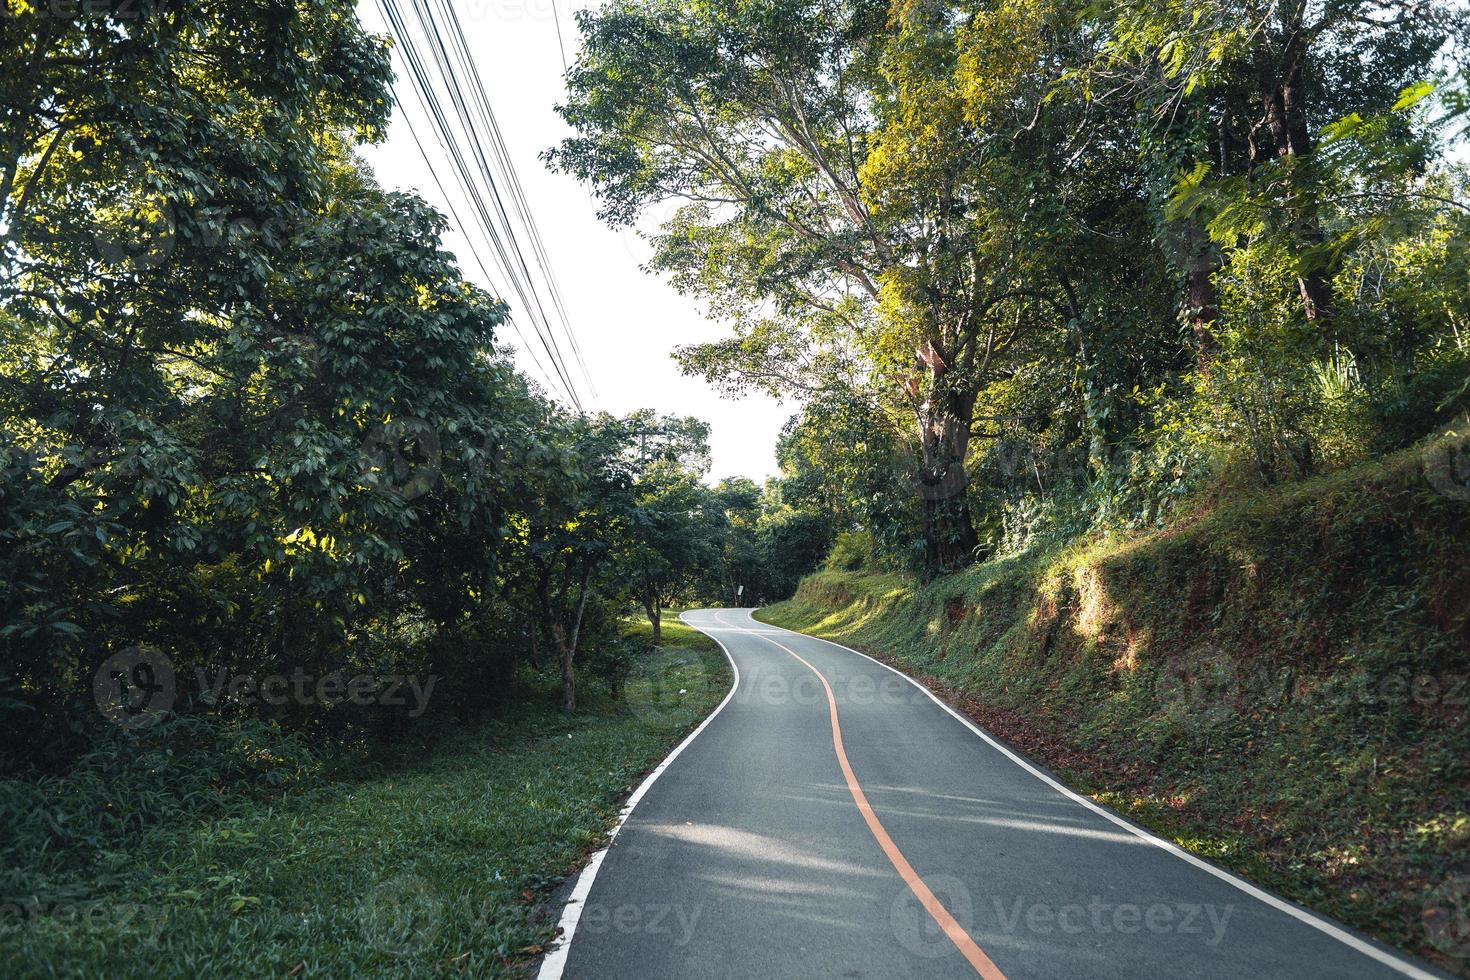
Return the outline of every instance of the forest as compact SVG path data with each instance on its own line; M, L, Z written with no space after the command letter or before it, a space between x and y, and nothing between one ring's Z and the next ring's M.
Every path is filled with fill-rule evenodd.
M161 828L251 813L307 786L348 785L466 749L466 731L504 749L593 728L607 744L576 760L596 788L550 790L581 823L504 890L505 909L543 900L645 770L696 717L670 717L649 657L683 649L667 678L711 698L725 665L673 616L687 606L761 606L798 596L777 615L806 628L857 602L849 637L873 629L870 614L900 593L926 605L897 643L963 690L987 683L923 644L959 623L981 651L996 638L964 620L997 581L1025 595L999 613L1026 636L1088 595L1033 596L1048 561L1121 542L1177 541L1236 509L1292 499L1294 522L1243 516L1242 544L1220 544L1218 582L1189 591L1201 559L1160 559L1125 588L1130 657L1151 602L1189 606L1245 566L1294 570L1252 612L1251 651L1317 650L1273 660L1258 697L1365 664L1375 681L1405 660L1320 653L1361 628L1343 595L1294 598L1315 577L1342 568L1386 616L1412 607L1416 629L1382 641L1424 645L1442 669L1466 665L1470 480L1470 9L1440 0L615 0L580 12L561 114L570 134L541 159L590 188L603 222L642 233L653 249L647 270L698 302L728 333L672 351L680 369L732 396L773 395L793 411L776 447L778 477L711 481L710 426L678 412L583 413L516 368L507 299L474 284L443 242L450 220L414 194L384 189L358 151L384 139L394 107L392 39L368 32L347 0L81 5L79 12L8 0L0 29L0 748L0 813L14 817L0 904L73 893ZM1127 713L1128 682L1057 680L1067 699L1045 724L1080 716L1096 773L1158 762L1178 741L1106 752L1158 733ZM1465 858L1466 771L1415 758L1417 784L1445 839L1434 873ZM1462 755L1464 710L1382 734L1375 719L1348 722L1323 754L1376 739L1403 749L1438 725L1445 760ZM470 945L492 974L540 953L547 925L500 910L495 933ZM1035 663L1005 646L992 703L1050 712ZM250 914L262 895L218 874L178 890L208 915ZM1288 547L1319 521L1353 542L1340 553ZM289 970L296 954L266 944L230 966ZM56 926L15 962L30 968L76 936ZM610 718L648 720L647 696L658 702L656 733L635 744ZM1303 902L1350 889L1314 879L1277 885ZM1179 629L1234 642L1223 598L1209 623ZM1300 615L1326 633L1321 643L1272 629ZM1437 948L1417 925L1380 935L1419 950ZM435 933L436 970L471 953ZM1385 892L1394 903L1424 884L1408 869ZM1163 797L1196 774L1169 772L1145 788ZM1234 742L1187 743L1203 757Z
M92 677L111 656L142 685L163 656L179 686L178 713L256 716L302 730L394 732L404 713L377 705L271 705L254 696L207 703L190 679L200 670L257 676L303 671L309 676L429 673L441 678L434 708L464 716L512 697L520 669L555 675L571 712L579 672L614 684L628 657L617 623L630 605L660 624L662 608L693 598L787 594L827 547L826 524L783 503L781 488L737 480L707 487L707 426L691 417L578 415L516 372L503 345L504 303L468 283L440 244L445 219L413 196L381 190L352 147L380 136L391 106L387 41L360 29L349 5L324 2L297 11L220 2L142 19L7 17L0 24L14 70L4 78L4 159L0 162L6 273L0 296L4 475L0 560L0 729L7 766L48 768L84 747L100 724ZM246 37L271 56L243 55Z
M931 574L1090 529L1161 526L1191 497L1225 485L1243 492L1323 474L1409 445L1453 421L1466 405L1464 90L1466 11L1456 4L1361 0L926 3L615 3L584 19L585 53L570 73L565 117L577 132L548 158L597 187L608 222L629 222L663 201L681 204L657 234L654 267L735 325L729 340L677 350L683 368L733 390L783 394L802 403L779 448L795 503L830 515L881 563Z

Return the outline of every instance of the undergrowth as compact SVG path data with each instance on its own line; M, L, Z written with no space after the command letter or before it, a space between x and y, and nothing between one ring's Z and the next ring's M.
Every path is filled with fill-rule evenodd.
M0 783L0 976L253 976L519 975L553 937L557 915L546 903L556 885L599 845L629 790L727 690L726 660L711 651L669 645L641 657L618 699L588 691L589 709L569 719L556 712L554 691L530 692L517 709L471 726L438 728L396 745L313 743L265 725L178 718L142 732L116 732L61 774Z

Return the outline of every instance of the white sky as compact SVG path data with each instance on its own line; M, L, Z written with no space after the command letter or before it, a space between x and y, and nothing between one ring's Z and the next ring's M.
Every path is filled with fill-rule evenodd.
M563 293L569 316L598 395L583 400L587 408L622 414L641 408L700 417L712 425L713 480L732 475L746 475L760 482L775 472L774 447L778 431L796 408L755 394L736 401L719 397L703 380L683 377L669 355L674 346L716 339L728 332L665 282L640 270L650 251L632 231L615 232L597 220L588 191L571 177L548 171L537 155L570 132L552 107L563 99L561 58L551 0L453 0ZM448 210L397 110L386 142L363 151L384 187L415 191L447 216ZM557 0L568 61L574 60L578 38L572 12L592 4L584 0ZM488 287L457 229L445 238L466 277ZM359 2L359 15L368 30L389 33L376 1ZM427 123L415 121L430 157L442 152ZM449 166L435 158L441 180L456 194ZM414 113L420 112L404 77L402 93ZM517 356L527 373L541 380L528 358ZM508 326L501 339L516 340ZM461 205L459 213L469 221L471 213Z

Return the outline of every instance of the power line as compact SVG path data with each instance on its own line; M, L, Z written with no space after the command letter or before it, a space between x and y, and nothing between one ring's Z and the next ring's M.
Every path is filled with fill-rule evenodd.
M521 303L533 316L532 326L552 362L566 394L575 404L579 400L557 352L553 350L544 327L534 322L534 313L526 281L516 274L516 268L500 232L490 214L481 190L472 177L453 129L429 78L429 72L396 2L386 0L382 5L392 28L399 38L403 59L407 64L414 85L453 168L479 222L481 230L490 244L500 270L516 293ZM454 87L452 73L443 75L451 100L457 99L462 107L462 97Z
M493 285L495 278L490 273L473 236L473 229L461 219L453 198L445 187L434 164L420 138L412 116L404 105L403 118L409 129L410 134L431 177L447 207L453 220L463 236L473 258L487 282ZM512 327L542 379L552 388L551 377L532 346L528 343L518 322L513 316L507 315L507 321ZM414 87L415 96L426 117L430 115L421 93Z
M401 57L409 71L420 105L429 119L449 160L475 216L479 219L481 232L491 244L498 269L525 303L526 297L520 280L511 275L511 267L503 245L493 223L489 219L482 196L470 176L436 93L429 81L427 69L396 3L388 0L379 4L391 29L398 38ZM476 260L494 289L495 277L491 277L471 240ZM528 345L528 351L545 377L546 373L533 348ZM525 337L513 315L510 321L525 344ZM468 240L470 230L468 226L460 225ZM449 200L451 213L458 211ZM564 372L557 371L566 385ZM570 398L572 394L569 388L566 393ZM431 174L436 175L430 163Z
M594 396L596 392L566 311L560 287L546 252L539 228L529 207L517 172L512 164L500 127L485 92L476 64L470 54L460 23L447 0L439 0L457 40L461 60L472 80L475 93L498 156L502 161L511 195L531 243L534 254L566 337L586 381ZM567 66L556 7L553 1L554 20L565 75Z
M478 108L482 125L490 138L492 150L501 167L513 205L530 242L536 262L569 345L572 349L589 389L593 386L567 315L559 286L546 253L539 229L526 199L518 174L513 165L501 131L459 22L447 0L439 0L439 5L451 29L460 68L469 78L474 107Z
M556 0L551 0L551 6L553 14L553 18L563 69L564 76L568 70L568 66L561 28L559 13Z
M383 6L391 25L400 38L403 55L418 93L470 203L502 273L532 317L532 327L551 361L567 397L580 408L579 400L558 351L554 349L544 322L536 323L530 285L525 278L516 274L516 267L501 233L490 213L480 187L475 182L434 86L430 83L428 70L396 2L387 0ZM462 111L463 99L455 85L452 73L443 73L442 78L452 99Z
M595 390L567 314L558 282L457 16L448 1L407 0L417 29L416 33L398 0L379 0L379 6L392 34L418 102L436 134L482 240L487 246L498 276L493 278L471 234L472 229L462 222L407 112L405 116L416 144L470 247L477 265L495 289L497 279L513 291L528 324L552 367L548 373L513 314L510 321L535 364L548 381L553 374L572 405L582 412L582 402L548 312L550 306L589 390ZM520 241L528 241L533 261L528 261ZM428 53L420 48L419 35Z
M562 371L565 367L559 346L550 328L540 293L532 284L532 277L523 252L515 239L514 230L498 185L471 117L473 109L481 108L481 125L484 121L484 91L477 83L471 94L479 97L479 103L472 104L466 100L438 25L432 18L432 12L427 5L414 0L414 5L420 14L421 21L430 32L430 48L443 77L448 82L451 102L467 136L474 161L481 172L490 191L490 199L514 261L512 275L519 271L517 282L527 284L521 295L528 305L533 304L539 322L546 326L545 337L550 347L555 349L553 356ZM503 173L514 173L502 142L495 140L490 147ZM499 136L492 117L490 131ZM570 386L570 378L563 374L563 380ZM458 68L463 71L465 66L461 58ZM512 196L513 207L518 203ZM519 216L525 220L523 211Z
M405 112L404 119L408 126L412 138L433 180L448 208L455 224L461 231L476 263L488 283L494 281L487 268L478 248L471 237L471 229L461 219L452 199L445 188L432 162L419 137L411 117ZM506 319L518 337L540 376L550 388L551 384L550 376L531 345L527 342L524 334L515 318L508 314Z

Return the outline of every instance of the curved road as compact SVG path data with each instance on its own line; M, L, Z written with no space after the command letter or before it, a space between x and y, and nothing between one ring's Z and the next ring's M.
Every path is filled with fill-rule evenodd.
M720 641L738 674L729 698L630 800L631 811L607 850L584 871L562 920L570 941L546 957L541 978L918 977L1102 978L1115 977L1436 977L1442 974L1221 872L1076 795L960 718L902 675L845 647L757 622L745 609L688 612L683 619Z

